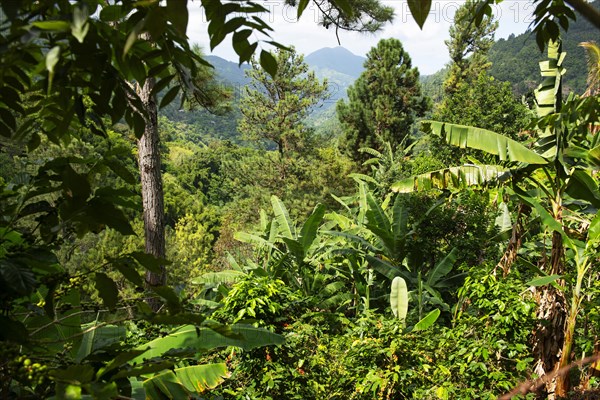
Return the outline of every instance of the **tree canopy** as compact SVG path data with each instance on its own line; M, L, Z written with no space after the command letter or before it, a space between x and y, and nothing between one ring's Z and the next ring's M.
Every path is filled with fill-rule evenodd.
M337 112L345 134L343 145L348 153L355 159L365 158L359 152L360 148L369 147L381 150L385 142L390 142L395 148L411 134L412 125L416 117L421 116L430 108L429 100L421 94L418 69L413 67L410 57L404 50L400 41L396 39L384 39L368 52L364 72L348 90L348 101L342 100L337 104Z

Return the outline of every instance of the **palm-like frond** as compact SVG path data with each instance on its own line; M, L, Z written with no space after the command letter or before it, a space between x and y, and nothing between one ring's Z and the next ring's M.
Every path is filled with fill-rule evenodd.
M485 129L469 126L433 121L423 121L422 125L424 133L431 133L441 137L449 144L462 148L468 148L481 150L490 154L497 155L501 161L508 161L532 164L548 164L546 160L534 151L526 147L522 144L503 135Z
M507 179L511 174L509 170L499 166L491 165L463 165L465 166L452 167L430 172L423 174L407 178L397 182L392 185L392 190L396 192L405 193L434 189L463 189L470 186L482 185L492 181L501 181Z

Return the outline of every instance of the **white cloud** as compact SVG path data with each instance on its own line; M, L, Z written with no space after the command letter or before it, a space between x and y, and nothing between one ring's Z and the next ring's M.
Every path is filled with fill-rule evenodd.
M444 42L448 37L448 30L452 22L455 11L465 1L443 0L434 1L427 21L421 31L408 12L407 0L383 0L383 4L395 7L395 21L376 34L362 34L342 31L338 32L342 46L356 54L364 56L380 39L395 37L401 41L413 60L413 65L418 67L422 74L431 74L443 67L448 60L448 54ZM285 45L294 45L299 52L307 54L324 47L334 47L338 45L335 29L326 29L318 25L318 12L312 3L308 6L300 20L296 20L296 8L285 6L283 0L269 0L261 3L272 12L261 17L274 29L271 38ZM496 37L506 37L511 33L520 34L528 27L533 9L532 0L507 0L494 7L494 12L500 19L500 27ZM190 4L190 21L187 33L192 42L200 44L206 53L210 52L207 30L208 24L198 1ZM238 59L231 45L231 38L228 37L211 53L233 61ZM255 39L264 39L264 37L255 37Z

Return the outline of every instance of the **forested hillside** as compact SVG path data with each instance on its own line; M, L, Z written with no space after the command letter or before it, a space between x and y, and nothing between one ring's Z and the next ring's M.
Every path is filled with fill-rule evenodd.
M530 31L517 36L513 35L506 39L499 39L490 50L490 60L493 64L490 73L498 79L510 82L516 94L522 95L536 88L538 83L539 62L544 60L544 54L539 49L536 43L534 34ZM587 67L585 50L578 45L583 42L598 40L598 32L593 25L579 14L576 21L570 23L568 31L562 30L561 38L564 52L568 55L563 65L569 73L565 76L563 90L567 93L571 91L580 95L586 90ZM600 9L600 1L590 2L596 9Z
M588 42L583 56L561 50L600 33L600 20L586 2L535 0L539 13L529 42L522 36L494 42L497 24L488 14L490 3L468 0L458 8L446 42L450 61L442 71L423 78L403 43L395 37L377 41L363 59L342 48L323 49L306 56L278 42L261 2L202 0L211 46L232 46L240 64L202 54L187 38L191 12L184 1L23 0L0 5L0 399L204 399L208 400L411 399L595 399L600 395L600 134L600 47ZM371 33L394 21L395 3L357 0L303 0L287 4L295 14L318 10L316 22L328 28ZM406 2L416 23L425 29L431 1ZM592 23L574 22L569 4L590 18ZM570 21L568 35L559 35L558 25Z

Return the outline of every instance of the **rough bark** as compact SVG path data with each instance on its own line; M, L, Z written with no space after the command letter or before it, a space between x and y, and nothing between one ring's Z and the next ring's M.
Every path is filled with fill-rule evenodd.
M563 347L565 342L567 313L566 299L563 292L550 285L545 285L537 295L538 308L536 316L539 322L534 334L534 340L533 353L536 360L534 371L540 377L559 369L561 365L568 364L569 354L563 354ZM557 232L553 232L550 261L542 268L550 275L555 274L564 275L564 246L561 235ZM546 383L547 399L554 399L556 394L562 393L568 385L568 375L558 375L556 378ZM553 208L554 219L562 223L562 203L558 200ZM564 285L564 281L557 281L558 284Z
M147 78L142 87L138 86L138 93L144 105L146 113L145 118L145 132L138 141L138 158L142 191L143 213L145 236L145 252L159 258L165 258L165 234L164 211L164 198L162 182L157 114L158 110L155 97L151 95L155 82L153 78ZM148 271L145 278L147 289L158 286L166 285L166 268L161 265L161 273L155 273ZM162 304L154 298L147 301L155 312Z

